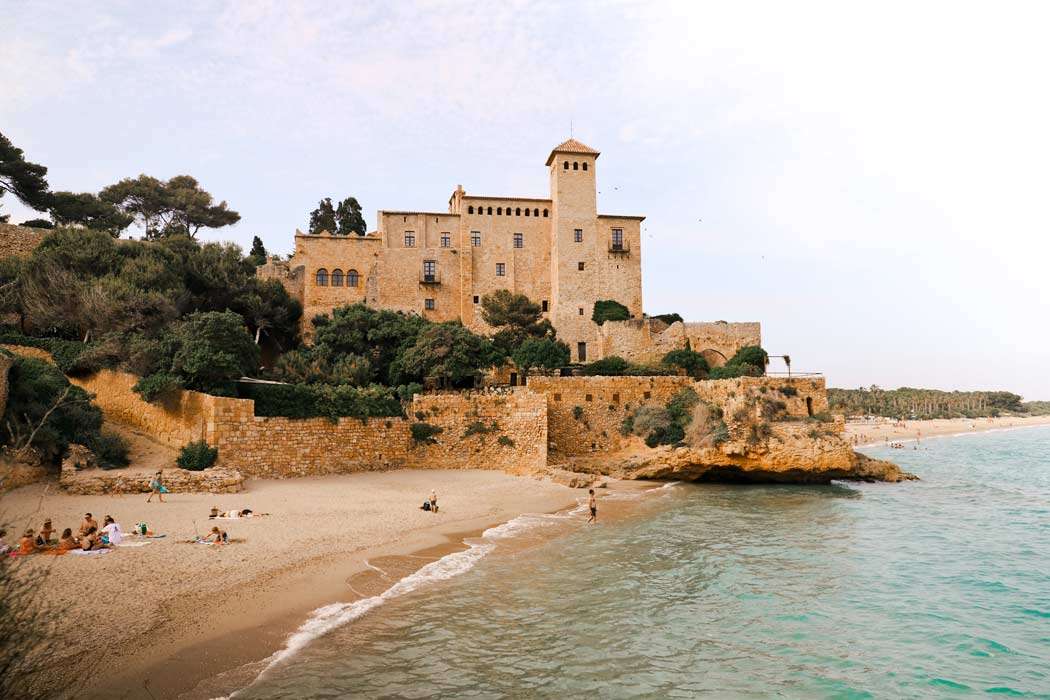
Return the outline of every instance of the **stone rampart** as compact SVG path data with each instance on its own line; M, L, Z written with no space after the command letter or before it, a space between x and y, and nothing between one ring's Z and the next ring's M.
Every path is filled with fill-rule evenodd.
M152 474L131 470L111 470L93 469L80 471L63 466L58 485L68 493L87 495L101 495L150 493L149 484ZM244 478L238 471L215 467L201 471L188 471L180 469L165 470L163 475L165 487L172 493L235 493L242 490Z
M668 326L659 321L648 319L633 319L624 321L607 321L598 329L602 356L617 355L629 361L641 364L657 363L670 351L687 347L704 355L712 367L721 366L741 348L761 344L761 331L759 323L696 322L676 322Z
M670 399L682 389L691 388L705 401L721 407L726 415L730 416L750 399L766 395L785 404L784 415L792 419L799 419L828 410L824 377L787 378L775 377L743 377L735 379L697 381L685 376L618 377L529 377L528 384L529 389L546 396L548 417L548 442L553 458L599 452L616 452L628 446L630 440L621 434L622 422L641 406L665 407ZM793 388L786 395L779 390L787 387Z
M12 256L24 257L29 255L40 243L48 231L44 229L39 229L9 224L0 224L0 258Z

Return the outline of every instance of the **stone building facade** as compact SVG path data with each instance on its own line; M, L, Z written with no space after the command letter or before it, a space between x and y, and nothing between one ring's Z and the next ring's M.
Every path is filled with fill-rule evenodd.
M482 320L480 300L486 294L502 289L523 294L540 305L562 341L568 344L573 362L588 362L616 353L646 359L668 344L684 348L688 334L682 328L655 341L643 314L641 267L641 216L600 214L597 207L597 151L571 138L553 149L546 160L551 188L547 198L474 196L458 185L449 199L447 212L379 210L377 230L362 236L295 233L295 250L289 261L271 261L259 268L259 276L279 279L304 306L303 332L309 338L312 318L354 302L421 315L435 321L459 320L477 333L492 331ZM614 300L626 306L636 327L615 330L608 322L603 329L591 320L594 304L600 300ZM745 333L721 333L715 352L731 357L746 334L748 344L759 344L757 324L749 324ZM626 343L621 353L619 339Z

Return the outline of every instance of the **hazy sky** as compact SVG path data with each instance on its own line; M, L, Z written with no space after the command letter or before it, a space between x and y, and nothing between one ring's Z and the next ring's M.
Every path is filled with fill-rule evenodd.
M321 197L357 196L372 228L379 208L443 210L457 182L474 194L547 196L545 158L569 133L598 150L599 206L604 213L646 214L643 231L643 296L647 313L679 312L689 320L761 320L764 345L772 354L789 353L797 370L824 371L831 385L1013 390L1031 399L1050 399L1050 232L1045 209L1050 191L1049 5L1045 3L638 3L296 2L32 3L7 1L0 6L0 130L48 169L52 188L91 192L127 176L190 174L243 215L239 225L202 235L247 245L257 233L271 251L290 252L293 233ZM16 222L32 216L7 196L2 203Z

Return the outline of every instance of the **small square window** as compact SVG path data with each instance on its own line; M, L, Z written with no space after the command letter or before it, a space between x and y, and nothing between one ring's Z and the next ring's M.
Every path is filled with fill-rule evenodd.
M404 241L406 247L415 247L415 237L414 232L405 232Z
M593 395L591 394L586 394L585 397L585 401L590 402L594 401L593 400Z
M562 398L560 393L555 393L553 396L553 400L557 402L560 402Z
M474 304L478 304L479 302L479 297L478 295L474 295L473 298L473 302Z
M584 309L581 307L579 307L578 312L579 315L584 315Z
M579 243L583 241L583 229L574 229L574 242Z
M578 263L578 270L580 271L584 271L585 267L585 263L581 261L579 262Z
M450 247L451 239L450 234L444 232L441 236L441 247L446 248Z
M506 272L506 268L505 263L496 263L496 276L505 276Z
M613 403L619 403L620 401L620 397L619 393L615 393L612 395L612 399Z
M513 242L514 248L523 248L523 233L514 233Z
M647 400L651 398L651 392L647 391L646 391L644 392L643 393L643 398Z
M435 300L431 298L424 299L424 305L426 310L435 310Z
M471 231L471 242L472 246L477 247L481 246L481 236L479 231Z
M549 308L548 300L542 300L541 304L541 308L542 312L548 312Z

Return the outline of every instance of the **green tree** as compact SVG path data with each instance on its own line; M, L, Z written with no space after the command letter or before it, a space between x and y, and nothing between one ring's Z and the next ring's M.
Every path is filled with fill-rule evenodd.
M338 229L335 210L333 206L330 198L325 198L319 202L318 207L311 212L309 224L308 233L313 234L320 234L323 230L334 234Z
M556 332L548 320L543 319L540 305L533 302L525 295L512 293L504 288L483 296L481 300L483 320L491 326L498 329L492 338L494 348L499 355L510 357L519 346L529 338L555 338Z
M32 219L21 222L19 225L25 227L43 229L53 229L55 225L51 220L38 218L36 219Z
M473 333L456 321L430 325L420 332L414 344L404 349L395 360L390 371L393 384L406 384L410 382L428 380L444 387L459 387L472 386L484 369L493 366L493 350L489 340Z
M363 237L367 232L366 223L362 214L362 209L355 197L348 197L339 203L335 211L337 227L334 232L340 235L346 235L355 234Z
M683 318L677 313L670 313L666 314L660 314L649 317L654 320L658 320L670 325L676 322L683 322Z
M268 258L268 254L260 237L254 235L252 246L248 256L253 262L257 266L265 264Z
M133 217L121 211L114 205L101 199L92 193L76 193L61 191L52 195L49 211L57 224L61 226L79 226L95 230L104 231L115 237L119 236L133 221Z
M187 236L193 239L202 227L217 228L233 224L240 220L240 215L229 208L224 200L215 205L213 195L202 189L196 179L187 175L180 175L164 181L143 174L135 179L127 178L100 191L99 199L113 205L142 226L149 240L170 236Z
M706 376L710 370L709 364L702 354L687 348L670 351L662 358L662 364L670 367L674 367L682 369L690 376L698 379Z
M314 350L330 359L345 355L356 355L368 358L377 381L393 385L404 383L391 379L391 366L399 354L406 348L414 344L422 330L431 325L428 321L417 316L386 310L377 310L360 303L335 309L330 317L324 317L320 325L315 322Z
M228 312L201 312L192 314L177 324L173 332L176 349L172 358L171 373L183 378L186 387L212 394L228 396L235 395L236 380L243 376L255 373L258 367L259 351L248 332L243 320L237 313Z
M280 349L289 349L298 344L299 330L299 321L302 315L302 307L299 301L291 297L283 285L278 280L253 280L249 290L236 300L235 309L243 315L248 327L254 334L256 345L264 335L272 339Z
M629 309L622 304L614 300L598 300L594 305L592 315L592 319L596 324L601 325L608 321L620 321L630 319Z
M0 197L9 192L26 205L37 211L45 211L50 201L49 187L46 179L47 167L27 161L22 150L14 146L8 138L0 132ZM0 216L0 224L8 220L9 216Z
M568 346L563 342L550 338L528 338L515 349L512 356L513 361L526 377L529 371L535 368L557 369L570 363L570 351Z

